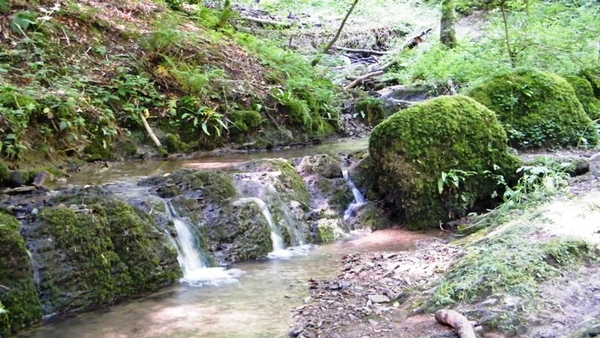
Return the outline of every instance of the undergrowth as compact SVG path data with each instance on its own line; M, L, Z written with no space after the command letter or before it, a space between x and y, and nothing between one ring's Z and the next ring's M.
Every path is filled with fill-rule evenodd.
M551 222L544 214L533 207L543 202L549 201L557 194L566 190L568 182L568 164L542 159L534 165L519 168L522 175L516 186L508 188L504 194L504 203L484 215L475 217L475 222L463 228L462 232L473 233L459 242L465 246L465 252L443 277L431 284L431 297L424 306L431 309L464 304L479 304L486 301L500 302L492 311L474 311L471 316L477 317L485 328L509 334L517 334L527 327L532 314L547 308L548 304L540 287L540 283L561 275L562 270L574 269L583 263L598 260L598 247L583 240L548 236L541 229L541 225Z
M301 57L267 42L236 31L226 24L231 12L210 9L200 5L189 11L190 2L171 1L165 5L150 0L131 3L103 3L106 7L95 9L69 0L50 8L45 1L10 1L3 10L9 20L0 20L3 35L0 44L0 156L16 162L48 159L64 156L78 156L90 160L106 158L144 156L132 141L150 142L143 123L146 119L161 138L164 133L178 133L184 149L210 149L232 141L243 143L263 138L270 142L299 142L326 137L339 129L338 109L340 93L324 74L316 71ZM293 130L296 139L269 141L267 130ZM241 119L238 111L255 112L261 116L246 114ZM132 12L128 18L118 16L125 10ZM266 142L256 142L259 147Z

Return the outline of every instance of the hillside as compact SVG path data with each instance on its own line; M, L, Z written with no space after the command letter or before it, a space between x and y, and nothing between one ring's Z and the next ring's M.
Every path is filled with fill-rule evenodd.
M220 11L199 6L182 5L175 1L85 1L0 1L0 127L0 154L13 163L39 163L71 156L89 160L145 157L155 153L187 152L193 150L207 150L233 142L243 149L260 149L311 142L335 134L339 129L339 90L318 70L313 68L300 56L277 47L272 43L234 30L226 22L234 13L228 8ZM145 118L163 147L156 147L144 125Z

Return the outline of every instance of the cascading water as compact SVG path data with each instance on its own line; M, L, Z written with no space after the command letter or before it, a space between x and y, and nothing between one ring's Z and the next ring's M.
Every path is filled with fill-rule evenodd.
M342 171L343 176L346 180L353 194L354 200L347 208L344 213L343 219L346 223L349 219L349 218L354 216L356 210L365 204L365 199L361 192L357 189L355 185L349 176L347 169Z
M268 224L271 231L270 237L271 237L273 247L273 251L267 255L270 258L289 258L295 254L293 253L305 252L306 246L302 246L293 248L286 249L284 244L283 239L279 230L268 207L264 201L256 197L245 197L245 198L238 199L236 203L242 204L247 203L255 203L260 209ZM295 249L301 249L299 250L293 250Z
M193 228L187 221L179 216L171 203L165 200L165 204L177 232L177 236L174 240L169 234L169 237L177 249L178 255L178 261L183 271L183 277L180 281L194 286L209 285L218 285L238 282L237 278L244 272L238 269L231 269L227 270L220 267L208 267L206 263L207 259L198 248L199 248Z

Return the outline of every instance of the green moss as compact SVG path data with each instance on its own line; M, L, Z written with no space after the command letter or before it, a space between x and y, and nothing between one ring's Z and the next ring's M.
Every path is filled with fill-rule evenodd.
M180 269L175 265L177 254L176 250L165 244L164 237L158 230L152 219L123 201L113 200L103 204L102 209L106 214L111 230L111 237L115 251L121 260L127 267L132 283L129 295L156 290L160 287L175 282L181 275Z
M0 160L0 185L7 181L10 175L9 170L5 162Z
M590 119L595 120L600 118L600 100L594 96L593 88L590 82L586 78L577 76L567 76L565 78L573 88L578 99L581 103L586 113L590 118Z
M179 135L177 134L167 133L164 138L164 144L168 152L171 153L184 152L188 150L189 150L189 146L185 143L181 141Z
M505 310L495 311L480 322L487 328L509 333L520 325L527 324L524 310L530 308L538 309L544 306L544 295L539 287L540 283L560 275L566 269L575 268L578 264L595 260L597 250L594 245L580 240L556 239L549 242L539 242L530 238L540 230L533 226L523 225L516 225L509 228L504 233L486 237L466 247L465 253L450 269L443 278L435 282L432 296L427 305L433 310L455 304L474 303L481 302L494 295L506 295L520 299L524 304Z
M0 336L7 336L16 331L41 319L42 315L40 303L34 283L30 259L25 246L25 242L20 233L20 226L16 218L0 212L0 309L7 311L0 314Z
M262 116L259 112L252 110L239 110L231 113L230 118L235 127L239 132L254 131L262 124L263 120Z
M185 178L183 189L187 188L193 190L201 190L205 199L223 201L235 197L237 193L231 177L218 172L210 171L189 171Z
M498 122L494 113L482 105L465 96L437 97L414 106L388 118L374 129L369 140L369 152L372 163L368 167L373 171L370 176L378 181L373 192L387 203L393 214L406 222L406 226L411 229L420 229L437 227L440 221L447 221L453 216L464 215L468 208L476 203L485 205L490 203L490 195L498 188L496 179L491 174L505 176L510 183L514 178L514 172L522 162L507 152L506 134ZM438 189L438 182L443 171L447 173L454 169L478 174L467 177L456 189L445 189L441 195ZM459 196L469 197L470 205L456 203Z
M385 117L385 112L382 101L376 98L369 97L361 100L357 102L355 106L355 110L356 114L365 120L370 126L375 126L381 122Z
M282 172L281 180L283 183L285 188L289 189L288 193L294 194L293 200L300 202L306 209L310 203L310 195L304 181L296 171L294 167L288 161L281 159L270 159L268 160L264 160L267 167L271 167L271 170L276 170ZM279 189L280 193L285 191L285 189Z
M34 252L41 267L39 290L45 312L52 313L60 313L90 309L114 303L122 298L154 290L174 282L181 274L176 258L176 253L167 243L150 218L137 211L124 202L93 195L93 190L90 197L86 199L86 210L75 211L65 207L57 207L43 208L35 225L29 234L31 241L37 241L38 245L49 246L38 253Z
M591 67L589 68L584 69L580 72L580 76L585 77L590 83L592 87L594 95L596 98L600 98L600 67Z
M595 146L598 142L597 128L586 114L573 89L565 79L557 75L531 69L518 69L513 71L497 75L468 91L468 95L492 110L497 114L499 120L507 132L511 146L518 148L537 148L544 147L548 148L586 146Z
M330 242L335 240L334 230L334 226L330 224L321 224L317 227L317 231L318 239L321 242Z
M271 231L269 225L266 220L262 215L261 209L254 203L246 203L238 210L237 218L240 236L236 237L232 250L233 260L236 261L254 259L265 257L268 253L272 251L273 245L270 235Z

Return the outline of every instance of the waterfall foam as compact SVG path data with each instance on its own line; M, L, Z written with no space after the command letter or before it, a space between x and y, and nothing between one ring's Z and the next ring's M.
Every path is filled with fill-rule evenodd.
M366 200L360 191L356 187L354 183L349 176L347 168L342 171L342 173L344 178L347 182L353 194L354 200L347 208L344 213L343 219L345 223L352 217L354 216L356 210L365 204Z
M241 269L228 269L217 267L208 267L206 263L207 259L203 253L198 249L199 247L193 228L187 221L179 216L173 206L170 202L165 201L165 204L177 232L177 236L174 240L168 233L168 236L176 248L178 253L178 260L183 272L183 277L180 281L194 286L211 285L218 285L234 283L238 282L237 277L244 273Z

